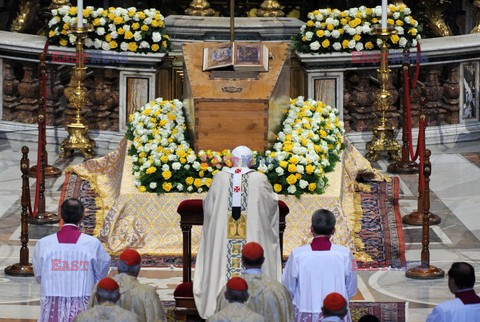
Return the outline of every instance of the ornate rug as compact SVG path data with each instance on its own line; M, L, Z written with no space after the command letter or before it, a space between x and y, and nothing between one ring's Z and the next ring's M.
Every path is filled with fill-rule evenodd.
M365 252L372 257L373 261L368 263L357 261L358 269L375 270L391 266L397 268L405 266L405 248L401 217L398 206L399 189L398 178L394 177L390 182L372 182L364 183L358 194L361 199L361 205L363 213L359 235L365 246ZM87 180L83 180L73 173L67 173L61 195L60 204L67 198L76 197L85 204L85 216L81 224L82 232L92 235L96 224L96 213L99 208L96 204L96 193L91 189L90 184ZM156 256L142 255L142 267L159 267L172 266L181 267L183 258L176 256ZM112 265L116 265L114 255Z

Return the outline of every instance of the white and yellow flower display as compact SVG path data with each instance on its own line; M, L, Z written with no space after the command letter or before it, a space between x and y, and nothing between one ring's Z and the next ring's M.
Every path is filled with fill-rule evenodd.
M218 152L208 150L195 153L186 139L186 128L183 105L179 100L167 101L159 98L143 106L139 111L131 115L126 136L132 142L129 152L133 160L133 170L136 186L140 192L206 192L210 186L213 175L225 166L231 167L230 150ZM292 100L285 116L282 129L273 147L262 155L254 152L254 168L266 174L277 193L295 195L299 196L304 193L322 194L327 185L326 173L333 170L343 148L343 123L339 120L337 110L320 102L309 99L305 101L302 96Z
M381 41L377 36L373 34L373 25L381 23L381 5L374 8L369 8L362 6L358 8L351 8L347 10L341 11L337 9L321 9L310 12L307 16L309 20L301 27L300 33L294 36L293 41L294 49L300 52L310 53L346 52L379 49ZM421 38L420 34L422 29L416 20L412 17L410 8L403 4L396 5L391 3L388 8L388 17L387 24L395 28L396 33L391 36L388 42L391 49L399 49L415 47L417 42Z
M85 40L85 46L88 48L109 51L128 52L151 53L167 52L170 47L170 38L166 33L163 15L158 10L154 9L138 10L134 7L126 8L128 9L111 7L106 9L88 6L83 10L84 22L92 25L93 29ZM53 17L48 24L49 29L48 34L49 40L53 45L75 47L76 37L70 30L73 24L77 22L77 7L63 6L62 7L51 11Z

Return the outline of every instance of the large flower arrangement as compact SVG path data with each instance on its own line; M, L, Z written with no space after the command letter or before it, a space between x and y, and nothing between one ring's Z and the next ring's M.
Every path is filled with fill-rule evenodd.
M83 10L84 22L93 25L93 30L85 40L85 46L88 48L110 51L115 51L149 53L167 52L170 47L170 41L169 37L166 33L163 15L157 9L149 9L141 11L133 7L127 9L111 7L107 9L100 8L96 9L93 7L89 6ZM77 22L77 7L64 6L60 8L51 10L53 17L48 24L49 27L48 36L50 43L60 46L67 46L74 47L76 42L76 36L70 30L73 24Z
M299 195L306 192L321 194L327 185L327 180L325 173L333 170L335 164L339 159L340 152L344 147L343 143L344 127L338 116L338 111L332 107L311 99L304 101L303 96L296 99L291 100L287 116L283 123L283 129L278 134L277 142L273 146L273 150L266 151L267 160L277 160L269 165L267 175L276 193Z
M225 166L231 167L230 150L215 152L210 150L194 153L185 136L186 127L182 103L178 100L166 101L160 98L145 105L138 111L131 115L126 135L132 142L129 152L133 160L133 171L137 188L142 192L206 192L211 184L213 175ZM312 100L304 101L303 96L292 100L283 123L283 127L273 148L260 155L254 152L254 168L266 174L277 193L297 195L304 193L323 193L327 183L325 173L333 169L343 147L343 124L338 117L338 113L334 108Z
M353 8L343 11L336 9L322 9L311 12L307 16L309 20L301 28L301 32L293 37L293 45L296 51L306 53L346 52L378 49L381 44L381 40L373 33L372 25L381 23L381 5L374 8L368 8L362 6L358 8ZM418 23L411 15L411 10L403 4L398 5L390 4L388 12L388 19L387 24L394 26L396 33L390 37L388 43L392 49L399 49L415 47L417 42L421 38L420 34L422 29Z

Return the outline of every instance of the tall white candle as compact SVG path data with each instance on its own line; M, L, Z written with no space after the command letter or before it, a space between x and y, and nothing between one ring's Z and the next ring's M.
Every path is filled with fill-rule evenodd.
M77 26L80 28L84 27L83 26L83 0L78 0L77 3Z
M387 29L387 0L382 0L382 11L381 28L383 29Z

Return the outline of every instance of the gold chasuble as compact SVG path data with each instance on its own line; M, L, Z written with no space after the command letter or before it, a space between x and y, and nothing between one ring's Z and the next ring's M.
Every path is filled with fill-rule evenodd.
M241 274L243 268L241 262L241 249L247 242L254 241L259 243L265 251L264 273L274 280L281 281L281 266L278 224L279 219L278 198L267 178L264 174L251 170L246 167L238 167L236 168L225 168L214 176L209 192L203 202L204 216L204 222L200 244L198 252L193 282L193 289L196 306L201 317L206 319L215 313L217 297L225 284L230 278Z

